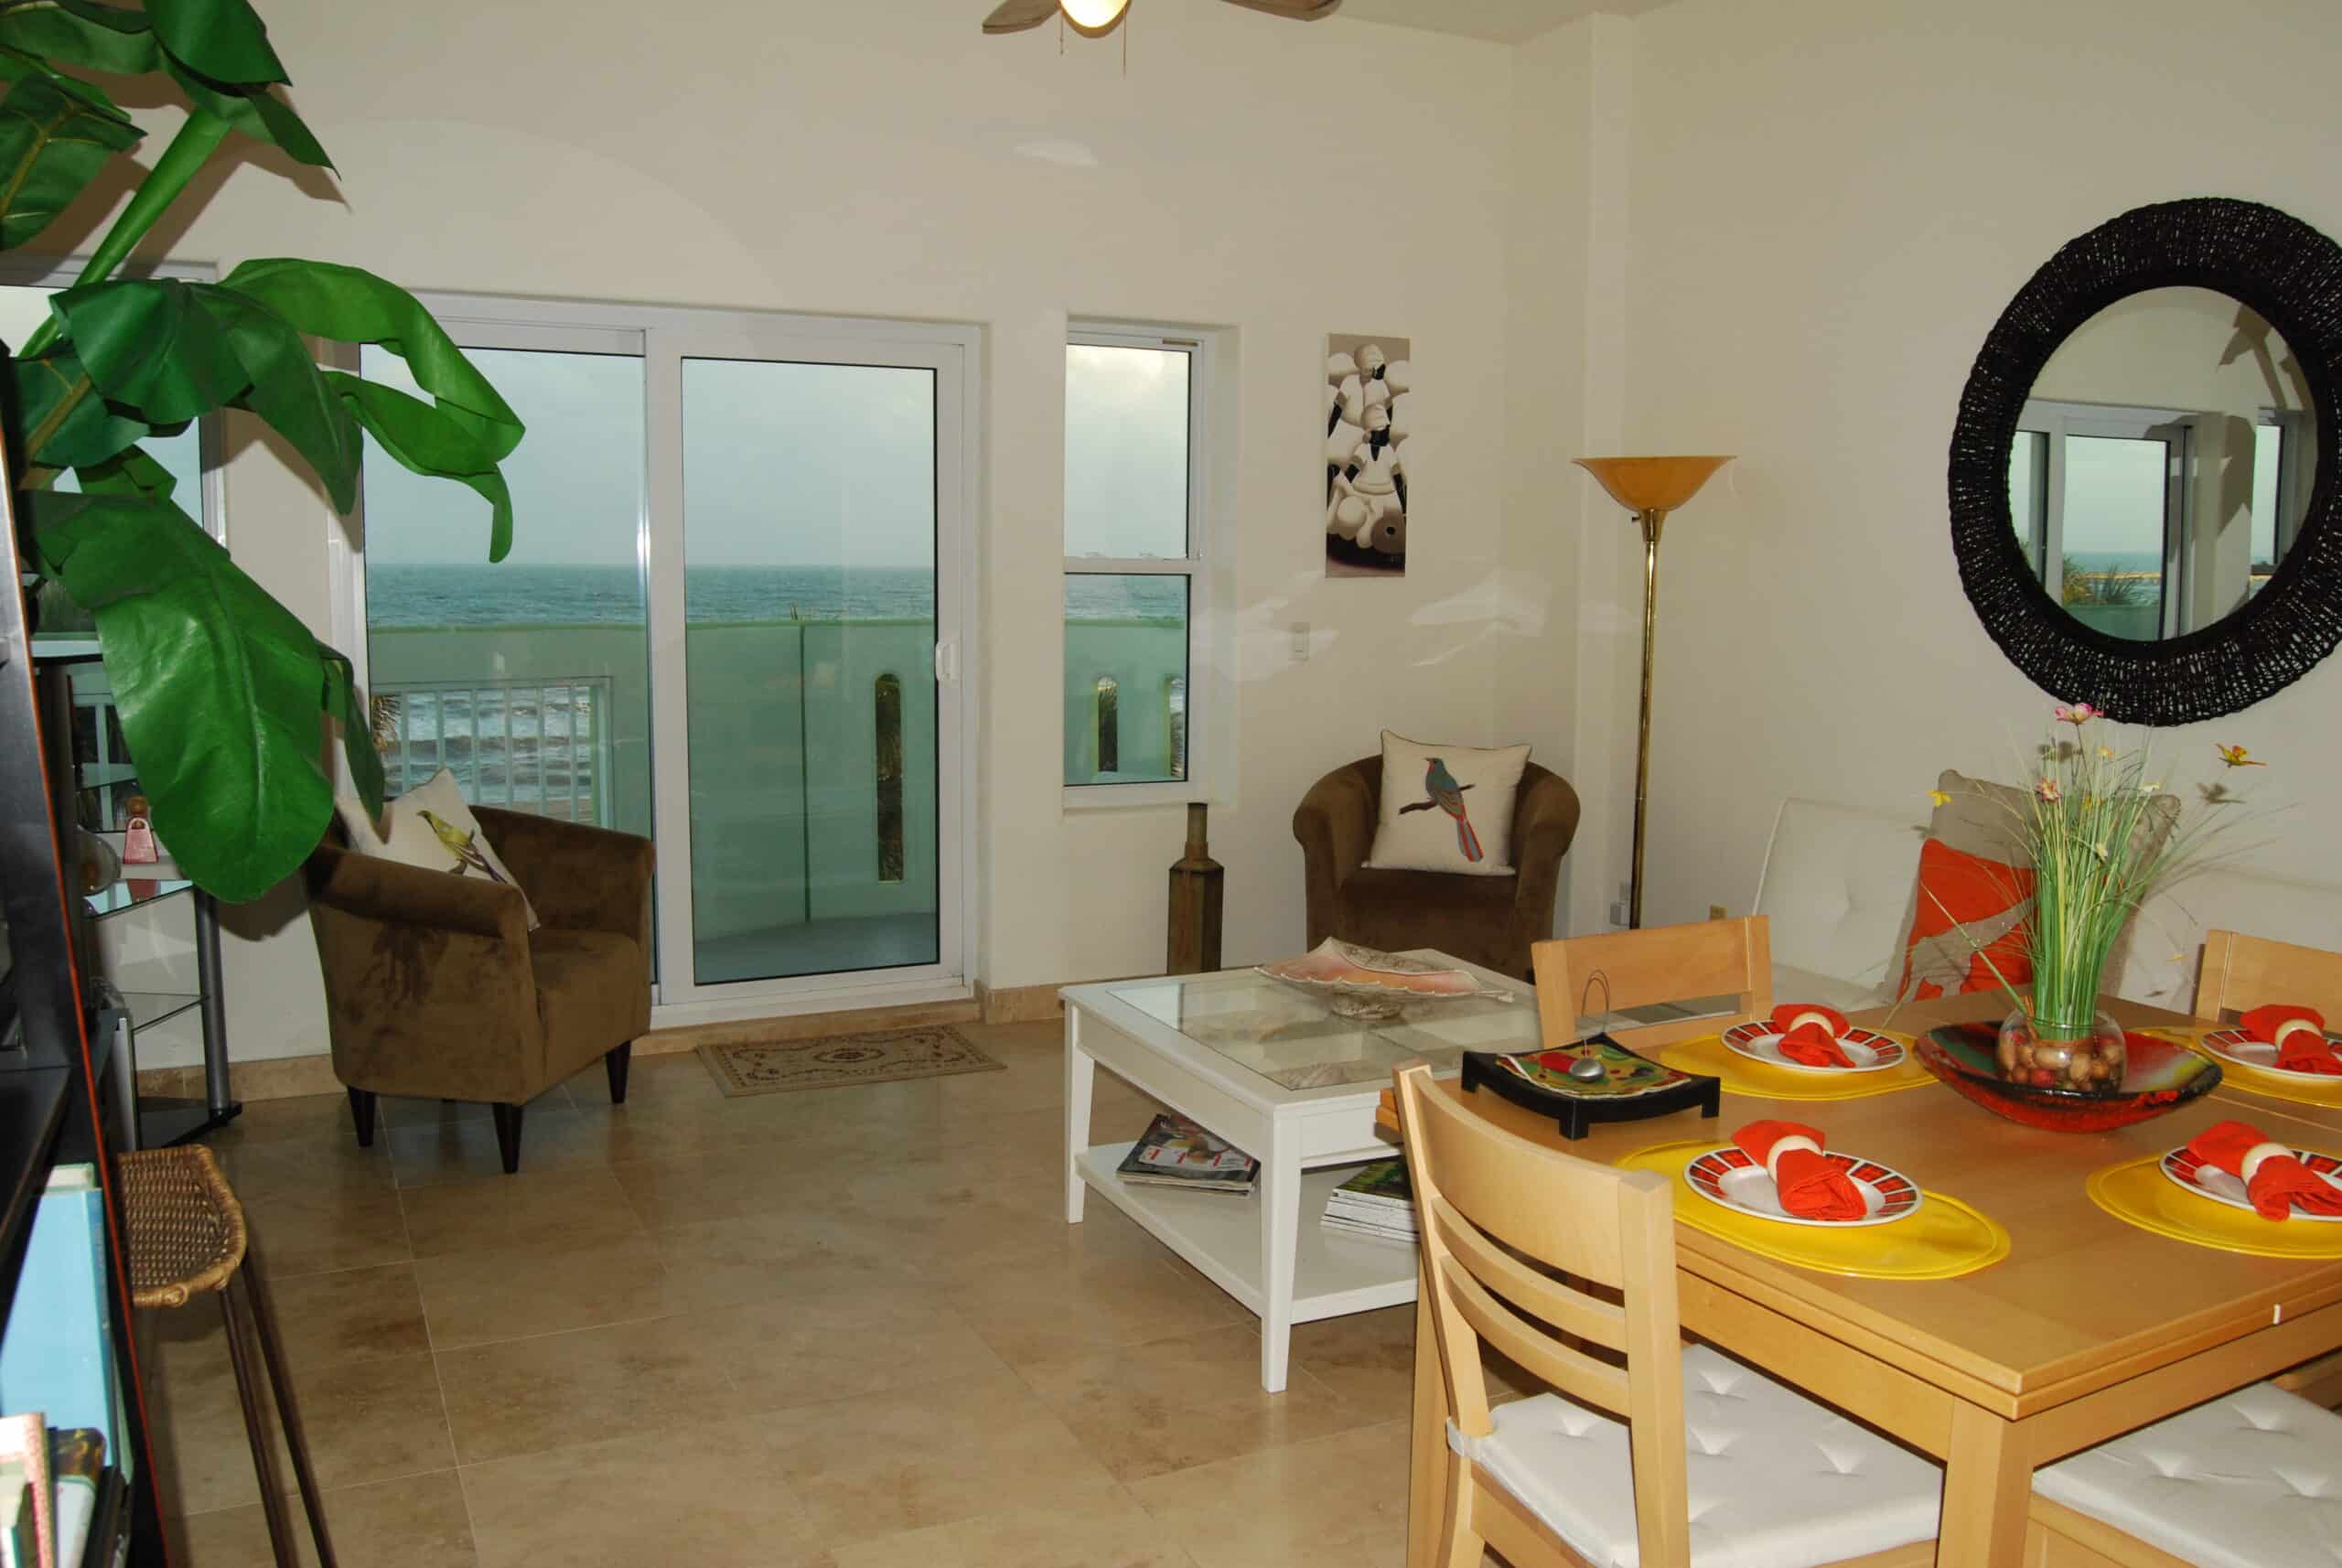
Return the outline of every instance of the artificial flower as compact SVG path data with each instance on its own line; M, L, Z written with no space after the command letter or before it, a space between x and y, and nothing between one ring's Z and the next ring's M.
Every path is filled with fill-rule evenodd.
M2061 790L2054 779L2045 777L2036 781L2035 791L2040 800L2049 802L2056 802L2061 799Z
M2215 743L2216 752L2226 766L2230 768L2267 765L2262 762L2251 758L2247 748L2241 746L2226 746Z
M1949 805L1952 799L1949 792L1939 789L1931 789L1927 792L1934 806L1940 808Z
M2111 747L2101 745L2097 748L2099 757L2104 760L2113 760L2117 755Z
M2062 704L2056 707L2053 717L2057 721L2067 723L2079 726L2102 715L2101 712L2085 701L2069 706Z

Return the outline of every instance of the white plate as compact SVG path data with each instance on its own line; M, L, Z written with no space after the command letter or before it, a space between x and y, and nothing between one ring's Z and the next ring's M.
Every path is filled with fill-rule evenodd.
M2164 1176L2186 1190L2232 1208L2255 1212L2245 1183L2236 1176L2204 1163L2184 1146L2169 1151L2158 1164ZM2294 1149L2290 1152L2327 1182L2342 1191L2342 1159L2320 1152ZM2342 1222L2342 1215L2316 1215L2294 1209L2286 1220L2333 1223Z
M1917 1184L1890 1166L1832 1150L1821 1156L1844 1169L1865 1201L1865 1217L1851 1220L1824 1220L1789 1214L1780 1205L1775 1183L1767 1171L1736 1146L1726 1145L1696 1157L1684 1170L1684 1179L1695 1193L1722 1207L1768 1220L1832 1229L1853 1228L1891 1223L1918 1210L1925 1197Z
M1749 1022L1724 1031L1722 1037L1727 1047L1737 1054L1786 1070L1829 1075L1877 1071L1898 1066L1907 1058L1907 1050L1901 1042L1866 1029L1852 1026L1837 1042L1853 1065L1844 1068L1810 1066L1786 1058L1778 1048L1782 1035L1767 1022Z
M2277 1047L2253 1038L2240 1028L2229 1027L2208 1031L2200 1036L2202 1045L2215 1057L2264 1072L2309 1084L2342 1085L2342 1078L2328 1074L2304 1072L2276 1067ZM2330 1044L2342 1044L2333 1034L2326 1036Z

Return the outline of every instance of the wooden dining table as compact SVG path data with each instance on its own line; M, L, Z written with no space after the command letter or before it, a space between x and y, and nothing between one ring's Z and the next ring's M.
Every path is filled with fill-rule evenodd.
M2003 1225L2012 1240L2009 1256L1978 1272L1945 1281L1844 1278L1776 1262L1679 1221L1675 1235L1683 1329L1942 1461L1946 1469L1937 1561L1943 1568L2021 1568L2034 1468L2342 1348L2342 1261L2296 1261L2240 1254L2150 1234L2099 1208L2084 1190L2090 1174L2111 1164L2167 1150L2224 1118L2251 1120L2283 1141L2342 1152L2342 1111L2247 1093L2229 1082L2167 1115L2122 1130L2085 1134L2032 1129L1988 1112L1939 1083L1849 1101L1790 1102L1725 1093L1718 1122L1684 1114L1598 1127L1583 1141L1562 1138L1553 1121L1448 1079L1435 1085L1499 1127L1577 1157L1607 1161L1662 1141L1715 1137L1756 1118L1782 1116L1822 1128L1832 1146L1889 1162L1929 1189L1959 1197ZM1434 1568L1444 1501L1446 1404L1424 1290L1418 1302L1408 1559L1409 1568ZM1995 992L1853 1015L1855 1024L1913 1034L1944 1023L1999 1019L2009 1004ZM2106 1007L2125 1026L2189 1026L2181 1014L2111 1001Z

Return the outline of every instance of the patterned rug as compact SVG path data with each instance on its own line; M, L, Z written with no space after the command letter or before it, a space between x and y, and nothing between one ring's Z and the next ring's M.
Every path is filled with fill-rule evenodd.
M951 1026L936 1026L881 1030L783 1042L702 1045L696 1049L728 1098L855 1084L871 1083L1005 1069Z

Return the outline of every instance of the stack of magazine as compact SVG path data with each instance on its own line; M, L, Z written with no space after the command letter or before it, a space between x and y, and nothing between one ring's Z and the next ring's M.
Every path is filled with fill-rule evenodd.
M1116 1169L1121 1179L1128 1183L1170 1187L1195 1191L1248 1196L1256 1189L1260 1163L1183 1116L1159 1113Z
M1329 1194L1323 1221L1327 1228L1347 1234L1363 1235L1412 1246L1418 1237L1415 1214L1404 1161L1392 1159L1364 1166Z

